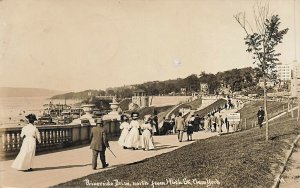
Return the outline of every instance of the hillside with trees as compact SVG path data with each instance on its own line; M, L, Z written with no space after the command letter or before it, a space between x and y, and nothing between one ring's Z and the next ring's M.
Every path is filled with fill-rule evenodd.
M140 84L132 85L128 86L114 87L108 88L104 91L105 90L88 90L80 92L72 92L60 95L53 96L52 98L57 99L80 99L84 100L93 96L117 96L117 98L129 98L133 95L135 90L140 89L144 90L148 95L181 95L181 88L186 88L186 92L185 94L189 95L193 92L198 92L200 89L200 83L207 83L209 88L209 94L222 94L222 88L226 88L233 92L238 92L240 91L247 92L250 87L251 92L258 90L257 85L258 81L261 76L259 69L255 68L255 69L249 67L245 68L239 69L234 69L222 72L219 72L216 74L201 72L199 75L195 74L190 75L185 78L181 78L173 79L162 81L151 81Z

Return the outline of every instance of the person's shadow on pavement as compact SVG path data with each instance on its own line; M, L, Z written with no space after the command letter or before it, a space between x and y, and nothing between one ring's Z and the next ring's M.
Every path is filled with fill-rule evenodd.
M51 170L60 169L71 168L82 167L92 165L90 164L86 164L82 165L70 165L62 166L50 167L38 168L34 168L33 171L38 171Z

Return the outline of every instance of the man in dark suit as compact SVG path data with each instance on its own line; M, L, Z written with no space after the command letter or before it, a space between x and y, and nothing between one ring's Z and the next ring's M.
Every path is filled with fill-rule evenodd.
M258 123L259 127L262 128L262 124L264 119L265 113L262 107L263 106L260 106L258 112L257 111Z
M157 112L154 112L155 116L154 114L153 121L154 125L157 131L153 134L155 135L159 135L158 121Z
M97 166L97 159L99 152L100 154L100 158L102 165L103 168L105 168L110 164L106 163L105 152L106 148L109 148L109 144L106 136L106 132L103 128L104 124L102 119L97 119L96 123L96 127L93 127L91 131L91 140L90 149L92 149L93 153L92 164L92 168L95 170Z

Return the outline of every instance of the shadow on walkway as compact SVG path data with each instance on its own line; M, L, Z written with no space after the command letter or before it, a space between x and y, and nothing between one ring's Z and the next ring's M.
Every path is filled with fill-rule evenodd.
M41 171L48 170L63 169L70 168L81 167L88 166L92 164L85 164L83 165L68 165L64 166L50 167L38 168L34 168L34 171Z
M179 146L165 145L159 145L161 146L156 146L155 149L152 150L155 151L166 149L177 147Z

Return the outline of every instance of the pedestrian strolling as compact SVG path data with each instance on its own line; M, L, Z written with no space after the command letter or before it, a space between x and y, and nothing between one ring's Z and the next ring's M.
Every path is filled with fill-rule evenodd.
M178 133L178 141L181 142L182 142L183 133L185 125L185 122L183 116L182 118L182 114L180 111L179 115L175 120L176 130Z
M217 120L216 122L217 119L214 113L212 113L211 118L211 132L216 132L216 124Z
M222 127L222 126L224 123L224 121L221 114L220 114L218 118L218 133L219 133L223 132Z
M228 117L226 116L224 121L225 123L226 129L228 134L229 130L229 124Z
M148 119L147 116L144 120L144 124L141 126L142 132L143 130L142 137L142 141L141 143L142 149L146 151L154 149L153 139L152 135L153 135L152 131L152 127L150 123L151 119L150 116Z
M11 167L16 169L19 170L28 171L32 171L33 163L35 155L36 147L36 141L37 139L40 144L41 142L40 134L37 128L33 125L34 121L36 121L37 120L35 115L34 114L30 114L25 117L28 119L29 123L25 126L22 128L20 137L22 138L24 137L20 151L13 163Z
M209 113L207 117L208 123L208 131L211 131L212 129L212 119L210 114Z
M158 119L158 115L157 117L156 112L154 116L152 119L152 123L155 127L156 132L154 132L154 135L159 135Z
M192 141L192 137L193 131L194 127L193 129L193 125L191 121L188 121L187 126L187 141Z
M140 135L139 128L140 130L140 125L138 121L139 113L134 112L131 114L132 120L130 123L131 129L128 134L125 140L124 146L128 148L132 148L133 150L137 150L139 148L140 140Z
M128 148L124 145L125 143L125 141L131 128L131 126L128 122L129 118L125 115L121 117L122 122L123 121L120 126L120 130L122 130L121 134L118 141L118 144L124 148L124 149Z
M100 160L102 164L102 168L106 168L110 164L106 163L105 151L107 147L109 150L109 145L106 134L106 131L103 129L104 123L102 119L97 119L96 122L96 127L93 127L91 131L91 137L90 135L91 140L90 149L92 149L93 154L92 159L92 169L95 170L96 170L97 164L97 159L99 153L100 155Z
M209 130L209 123L208 116L205 116L204 119L204 123L203 127L205 132L208 132Z
M199 115L200 114L196 114L196 115L193 122L194 131L197 132L200 130L200 120L201 122Z
M162 127L160 129L160 135L170 134L170 133L173 129L173 127L170 122L171 121L167 120L164 116L163 118Z
M170 121L170 125L172 129L171 130L171 131L174 135L176 132L175 119L176 118L172 118Z
M264 120L265 112L262 107L263 106L260 106L258 112L257 111L258 124L261 129L263 125L262 124Z

